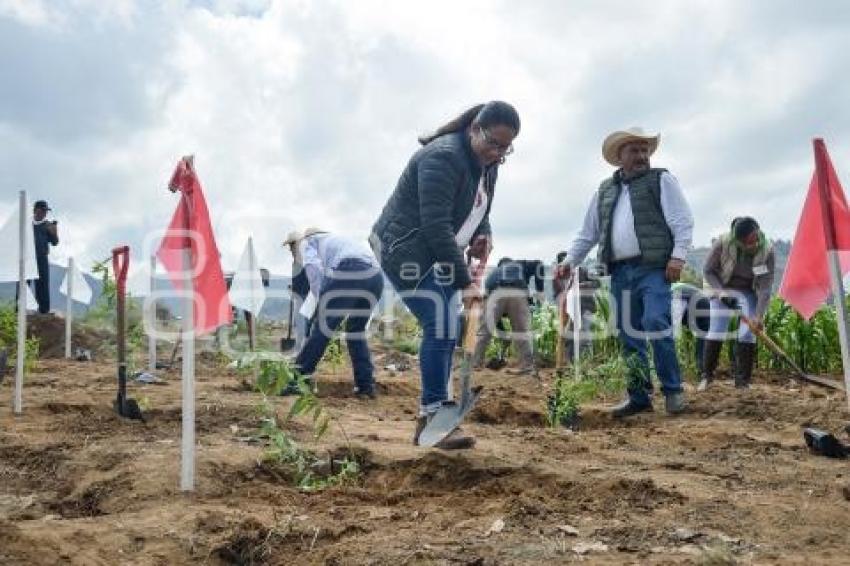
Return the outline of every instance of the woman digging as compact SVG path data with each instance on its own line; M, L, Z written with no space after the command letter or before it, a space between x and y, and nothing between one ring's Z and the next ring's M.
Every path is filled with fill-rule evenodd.
M505 102L495 101L474 106L432 133L419 139L422 146L410 159L372 231L370 242L387 277L422 327L423 335L419 356L421 375L421 400L413 443L418 446L420 433L448 398L447 389L458 332L461 292L466 303L481 297L481 289L475 284L464 257L485 259L492 247L491 229L488 219L493 200L498 167L513 150L512 142L520 131L520 119L515 109ZM435 446L444 449L471 448L475 439L457 429Z

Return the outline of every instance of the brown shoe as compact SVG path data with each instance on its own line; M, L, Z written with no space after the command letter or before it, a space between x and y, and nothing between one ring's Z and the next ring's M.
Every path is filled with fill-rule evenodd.
M474 447L475 443L475 438L464 434L459 427L458 427L442 440L433 446L443 450L449 450L468 449ZM421 433L427 425L430 419L428 416L421 416L417 418L413 441L414 446L419 446L419 437Z
M474 437L464 434L460 427L458 427L445 438L433 446L443 450L456 450L473 448L476 442Z

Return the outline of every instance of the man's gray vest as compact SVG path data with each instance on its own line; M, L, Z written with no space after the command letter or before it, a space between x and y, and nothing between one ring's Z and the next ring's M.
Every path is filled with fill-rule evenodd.
M670 259L674 244L673 237L663 213L660 196L660 176L667 170L654 168L627 180L634 219L634 227L641 252L641 264L648 267L664 268ZM612 244L613 213L622 191L620 170L602 183L599 189L598 208L600 232L602 236L599 246L599 262L608 265L613 261Z
M738 254L740 249L735 240L733 234L723 234L720 239L720 280L723 285L728 285L731 280L738 261ZM752 263L753 267L762 266L766 267L768 257L773 250L773 245L764 238L764 244L760 246L753 256ZM754 275L752 285L755 290L758 277ZM762 274L767 276L769 272Z

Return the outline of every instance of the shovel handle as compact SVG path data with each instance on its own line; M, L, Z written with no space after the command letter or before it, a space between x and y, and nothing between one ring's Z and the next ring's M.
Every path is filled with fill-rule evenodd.
M562 369L565 364L564 337L564 332L570 318L567 312L567 297L569 290L573 283L576 273L573 273L569 278L565 280L565 285L560 295L556 298L558 314L558 331L556 344L555 363L557 369Z
M749 318L742 313L740 313L740 320L746 324L758 338L762 340L768 348L778 355L796 372L801 376L805 375L801 368L794 362L792 358L773 341L764 331L753 324Z
M119 293L123 294L126 288L126 283L129 264L129 259L130 247L125 245L114 248L112 252L113 270L116 278L116 282Z
M471 353L474 351L480 316L483 304L483 301L479 296L469 301L467 305L466 326L462 344L464 351ZM488 256L486 255L473 266L472 263L472 258L469 258L469 266L471 275L474 282L479 288L487 265Z

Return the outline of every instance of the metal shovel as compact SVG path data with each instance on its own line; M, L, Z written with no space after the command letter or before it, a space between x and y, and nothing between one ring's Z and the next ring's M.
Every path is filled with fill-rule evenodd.
M127 373L126 350L126 283L129 264L129 246L122 246L112 249L113 268L116 279L117 317L117 334L118 376L118 391L114 406L115 411L122 417L137 420L144 420L141 410L136 400L127 397L126 391Z
M818 376L805 373L793 360L788 354L784 351L761 329L753 325L749 318L740 312L740 320L748 326L758 338L762 340L764 344L794 370L800 380L836 390L844 391L844 387L838 382Z
M461 394L459 402L451 401L445 402L422 431L419 437L419 446L432 447L453 432L463 421L466 416L474 407L481 395L482 386L472 388L471 381L474 352L479 320L482 308L482 298L475 298L470 303L466 318L466 323L463 342L463 354L460 368L461 380ZM485 256L473 270L473 279L480 284L487 261Z
M282 338L280 344L281 352L285 353L292 350L295 346L295 341L292 337L292 330L294 315L294 302L292 294L290 294L289 309L289 317L286 338ZM291 291L291 284L290 289Z

